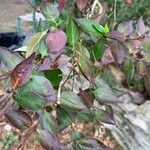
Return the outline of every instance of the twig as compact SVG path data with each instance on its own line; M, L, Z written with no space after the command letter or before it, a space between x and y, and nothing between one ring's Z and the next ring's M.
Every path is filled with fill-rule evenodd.
M58 89L58 99L57 104L60 104L60 98L61 90L63 86L66 82L70 76L72 72L72 69L71 69L68 74L64 79L64 80L61 81Z
M0 98L0 103L4 101L9 99L10 98L10 94L5 97L3 98ZM12 96L12 95L11 94L11 96Z
M1 75L0 77L0 81L1 81L7 78L8 76L8 74L4 74L6 75Z
M114 7L114 22L116 22L116 14L117 4L117 0L115 0Z
M74 85L75 79L74 80L75 73L73 69L73 77L72 81L73 79L71 91L75 90L74 89Z
M17 150L18 150L24 146L26 141L32 136L30 135L34 135L33 134L36 130L37 126L38 128L39 120L37 120L37 121L30 129L29 127L29 131L28 129L26 134L19 144L17 148Z
M35 6L30 2L27 0L25 1L36 11L37 10Z

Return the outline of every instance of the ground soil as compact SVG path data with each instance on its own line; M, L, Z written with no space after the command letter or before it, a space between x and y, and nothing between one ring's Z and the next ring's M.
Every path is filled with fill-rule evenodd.
M0 0L0 32L4 32L15 31L17 30L17 20L18 16L24 15L30 12L31 12L31 8L29 4L28 4L26 0ZM28 30L24 28L23 30Z

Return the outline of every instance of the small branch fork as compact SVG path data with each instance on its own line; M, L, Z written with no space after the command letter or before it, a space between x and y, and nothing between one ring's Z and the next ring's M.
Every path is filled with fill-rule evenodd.
M28 129L25 134L22 138L19 144L18 145L17 150L21 149L25 144L29 138L33 135L37 128L39 124L39 119L38 119L31 128Z

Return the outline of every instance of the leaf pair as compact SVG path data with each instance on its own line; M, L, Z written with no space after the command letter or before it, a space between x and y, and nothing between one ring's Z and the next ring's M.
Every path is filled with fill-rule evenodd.
M126 47L122 44L116 41L113 41L110 46L111 47L106 48L104 53L101 59L101 61L102 65L106 65L112 63L122 64L124 60L125 56Z
M102 35L106 35L108 32L108 30L107 30L101 25L93 20L82 18L78 19L75 19L76 23L85 31L89 34L93 36L100 37Z

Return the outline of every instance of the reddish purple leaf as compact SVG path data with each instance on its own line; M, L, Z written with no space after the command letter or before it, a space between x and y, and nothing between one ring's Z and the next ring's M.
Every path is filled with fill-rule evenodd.
M118 41L125 41L127 39L124 35L124 34L118 31L111 31L109 35L110 38L115 39Z
M61 12L63 10L66 4L67 0L59 0L58 4L58 8Z
M6 113L6 118L9 120L12 125L21 130L25 130L26 129L30 126L32 125L32 119L31 118L26 112L13 110L9 110L7 114Z
M50 59L52 58L46 57L43 62L39 68L40 71L47 70L54 69L58 68L58 66L57 62L54 61Z
M123 49L122 45L117 42L113 43L111 45L111 51L115 60L118 64L121 64L123 62L125 55L125 51Z
M128 40L128 45L130 49L130 51L132 51L134 53L139 52L141 50L142 46L142 44L140 40L130 40L129 42Z
M79 95L82 99L85 105L89 108L91 108L92 107L94 102L94 98L93 98L91 93L84 91L81 89L79 89L80 91Z
M136 49L141 49L142 48L142 44L140 40L134 40L131 42Z
M145 28L144 21L142 17L141 16L137 23L136 28L137 32L141 35L143 35L145 32Z
M105 65L115 62L115 60L112 54L111 49L109 46L105 51L105 53L104 53L102 58L101 61L102 65Z
M100 109L96 109L95 114L96 119L101 122L104 123L109 124L113 124L114 126L115 123L114 114L111 106L108 105L106 106L105 107L106 110Z
M103 114L103 115L100 119L100 121L104 123L109 124L115 125L114 117L113 119L112 116L113 115L107 114L108 113L104 111Z
M125 36L126 36L130 35L133 31L133 24L132 26L133 22L131 19L131 21L122 23L118 25L118 31L122 32Z
M35 57L35 53L32 54L27 58L20 63L15 67L11 73L11 80L13 89L15 89L21 86L21 85L26 83L30 78L33 68L33 62Z
M66 65L67 65L67 64L69 60L67 56L63 54L62 53L59 57L59 59L58 57L55 61L50 58L51 57L46 57L43 62L41 66L39 68L40 71L54 69L60 69Z
M88 4L88 1L90 0L75 0L75 2L79 10L82 11L85 9Z
M49 33L46 39L46 44L50 54L51 53L55 55L56 55L60 54L63 50L67 42L67 37L65 33L61 30L60 29L56 29Z

